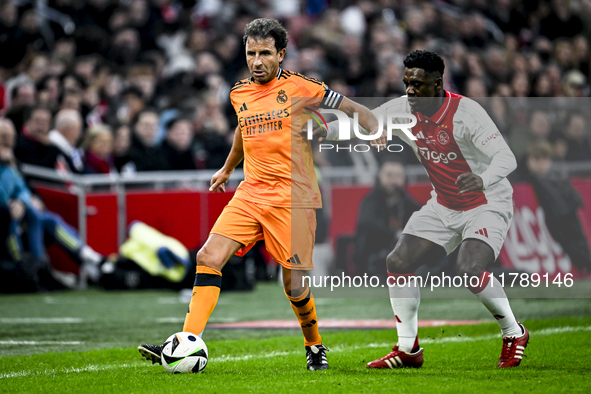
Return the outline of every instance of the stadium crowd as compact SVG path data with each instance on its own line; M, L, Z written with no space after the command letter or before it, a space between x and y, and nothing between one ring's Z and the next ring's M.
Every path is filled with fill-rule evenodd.
M451 91L473 97L589 97L591 0L566 1L466 0L435 1L385 0L378 1L278 0L237 1L221 0L78 0L20 1L1 0L0 9L0 112L13 122L19 135L15 152L18 161L80 173L89 173L220 168L228 154L237 120L229 101L229 90L233 83L249 75L243 57L242 35L245 23L261 15L279 18L291 34L284 67L326 81L332 89L350 97L391 97L405 94L402 82L402 58L416 48L438 51L446 61L445 86ZM505 101L497 104L499 126L518 157L523 157L529 141L542 139L552 142L556 160L591 160L587 114L580 112L571 117L567 127L557 127L565 115L550 116L542 110L513 113L516 106ZM319 165L347 164L330 157L319 159Z
M404 94L402 60L412 49L430 49L442 55L446 65L444 86L450 91L477 98L488 98L482 101L520 162L514 179L531 180L533 174L526 163L538 154L527 147L547 144L545 152L555 161L591 161L588 103L591 62L591 0L492 0L413 1L409 0L194 0L0 0L0 122L2 129L0 168L12 181L10 185L28 195L31 191L17 170L21 162L78 174L133 173L137 171L219 169L229 153L237 120L228 95L235 81L249 77L242 41L244 25L259 16L274 17L282 21L291 35L283 67L326 82L333 90L349 97L396 97ZM17 215L34 223L49 223L45 227L35 224L37 240L25 239L30 244L43 244L43 232L66 234L64 248L82 264L93 267L105 259L91 252L59 218L46 210L37 195L31 199L41 203L16 209L7 193L0 206L0 227L4 231ZM349 154L316 156L318 166L355 165ZM395 159L412 164L417 159L406 151ZM388 161L383 154L375 157L384 164Z

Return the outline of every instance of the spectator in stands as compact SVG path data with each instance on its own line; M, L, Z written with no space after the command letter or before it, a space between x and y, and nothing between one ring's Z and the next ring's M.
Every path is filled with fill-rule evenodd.
M61 76L62 90L70 92L81 92L86 88L87 84L83 77L77 74L72 72L68 72Z
M147 62L134 65L130 67L125 80L129 83L130 87L137 87L142 94L141 99L149 105L154 105L154 96L156 89L156 81L157 83L155 66Z
M118 121L124 123L128 123L137 117L140 112L144 109L146 105L146 101L142 92L137 86L130 86L120 93L123 100L123 104L119 111L117 115Z
M546 225L553 238L560 244L578 270L584 274L591 272L591 257L587 240L580 223L578 215L578 211L583 205L581 197L568 179L552 171L552 146L546 141L539 141L532 144L528 149L526 165L530 181L536 193L537 199L544 210Z
M199 169L208 169L221 168L231 147L231 136L229 124L227 119L223 112L222 105L214 96L209 96L205 99L205 103L197 108L196 115L194 120L195 138L195 148L197 159L197 164Z
M30 193L27 188L23 179L19 175L16 169L14 156L12 151L16 136L13 124L9 119L0 118L0 209L8 212L10 219L8 224L10 229L9 233L14 235L16 222L20 221L24 217L26 209L26 205L30 204ZM12 257L16 260L20 260L20 255L15 253L14 246L8 248L12 253Z
M70 109L82 113L83 108L82 103L82 92L80 91L70 89L63 92L59 100L59 110Z
M402 163L393 161L384 161L381 166L373 189L365 196L360 205L358 215L355 246L355 265L365 268L361 272L366 272L370 275L383 275L385 258L395 245L406 223L414 211L420 210L420 206L405 190L405 171Z
M41 202L36 202L32 195L23 178L17 170L12 152L15 140L16 133L12 124L9 120L0 118L0 179L0 206L7 208L11 216L10 233L13 240L12 247L12 257L16 260L20 260L24 250L19 228L22 222L26 223L26 232L29 251L37 261L46 259L45 244L46 238L58 244L76 260L81 264L87 264L89 273L92 280L97 281L100 274L99 265L104 261L103 257L81 241L75 229L65 223L61 217L44 209Z
M39 272L48 266L42 262L23 256L19 247L20 235L18 231L18 223L26 216L26 204L30 202L30 196L23 179L19 175L16 169L14 155L12 149L16 137L16 133L11 121L6 118L0 118L0 247L0 292L23 291L35 291L39 283Z
M476 98L487 97L488 95L486 87L482 80L478 78L469 78L466 83L466 89L465 93L467 97Z
M23 163L55 169L60 150L51 144L49 140L49 132L51 127L52 115L50 111L44 107L37 106L29 109L25 116L25 123L19 135L15 150L16 158Z
M113 155L113 137L110 127L103 125L96 125L90 129L83 140L82 147L85 153L84 156L86 173L97 174L106 174L116 172Z
M0 206L0 261L6 260L10 260L12 257L9 252L10 248L9 243L9 230L11 219L12 219L8 208L4 206ZM0 163L2 159L0 156Z
M41 80L37 85L37 103L47 107L54 111L57 107L61 93L61 83L59 77L52 75L48 75Z
M578 70L571 70L566 74L564 78L563 89L566 96L571 97L584 97L589 95L585 93L585 90L588 90L587 81L583 73Z
M26 80L13 87L13 93L11 101L11 107L22 107L31 106L35 104L36 96L36 87L33 81Z
M528 126L525 128L521 127L517 128L511 133L509 141L512 150L518 160L523 157L528 146L537 141L547 141L551 135L552 129L552 124L548 115L549 114L540 109L535 109L531 115Z
M578 35L573 41L574 54L575 58L575 63L579 71L580 71L585 75L589 75L591 68L591 53L589 48L589 44L586 37L582 35Z
M394 97L404 95L404 87L401 81L402 79L402 74L399 60L394 61L392 60L387 63L383 70L381 70L376 82L376 96L383 97Z
M26 52L26 48L19 43L19 31L18 26L19 12L16 2L10 1L3 1L0 5L0 33L4 38L0 42L0 52L2 55L0 58L0 67L4 67L9 69L15 67L22 59Z
M40 22L41 18L36 7L32 7L28 9L25 9L20 18L19 23L19 28L21 32L20 40L20 44L24 46L28 49L36 52L40 51L44 52L48 50L50 45L49 40L41 33L40 26Z
M552 0L550 9L548 10L547 14L540 22L540 33L551 40L562 37L566 37L570 38L580 34L583 30L583 23L579 16L575 14L571 8L571 1L557 0Z
M193 156L192 145L193 147L194 134L192 122L188 119L182 118L177 118L168 122L166 129L166 133L162 148L167 159L170 165L170 170L192 170L196 169L195 160Z
M129 27L125 27L113 35L112 38L108 55L109 60L116 64L128 66L134 63L139 57L141 46L140 38L137 30Z
M548 73L544 73L538 74L534 79L532 83L533 87L532 94L533 97L552 97L552 86L550 78Z
M28 63L27 71L27 75L32 79L33 83L37 84L40 80L46 76L48 71L49 61L48 57L42 54L37 54L32 56L32 57Z
M63 109L57 113L55 120L55 128L49 132L49 140L51 144L58 148L61 153L58 157L58 165L60 170L72 173L80 174L85 172L83 157L83 152L77 148L78 143L81 137L83 124L82 119L79 112L73 109Z
M138 0L121 3L102 0L79 2L49 1L47 7L54 8L74 19L76 30L71 34L46 18L49 13L24 4L5 1L0 2L0 62L6 101L0 107L21 131L26 107L44 104L54 111L67 108L78 110L89 126L101 123L131 123L146 106L155 107L158 112L200 107L194 125L198 168L217 168L227 153L235 122L227 96L228 89L241 75L246 66L240 56L240 37L249 13L274 15L281 9L278 2L253 2L220 0L218 6L210 7L201 2L192 10L192 2L154 2ZM591 94L588 84L591 61L589 44L583 33L581 21L589 19L589 7L583 3L555 0L522 2L507 0L492 2L454 0L450 2L380 2L334 2L318 1L313 8L291 9L288 19L294 50L284 63L284 68L333 81L333 90L358 96L395 96L402 93L397 58L416 48L441 48L450 70L446 84L451 91L475 97L483 95L535 97L560 96L579 97Z
M129 152L131 145L131 139L132 141L131 132L129 126L125 124L118 124L114 129L113 151L114 159L114 165L118 172L122 174L125 173L135 172L135 166L131 159Z
M557 159L562 159L568 161L591 161L591 147L588 135L587 125L587 121L583 114L578 112L576 112L569 115L565 121L566 125L562 135L558 137L554 144L555 151Z
M129 153L129 157L134 164L137 171L160 171L169 169L170 166L160 146L156 146L155 141L157 128L159 124L159 116L157 112L147 108L139 113L136 120L133 124L132 144Z
M9 93L11 93L9 102L10 108L6 115L6 117L12 121L16 129L20 131L25 121L25 115L28 109L36 104L36 88L34 83L27 78L25 78L22 82L18 83L11 87L7 83L7 88L9 88Z

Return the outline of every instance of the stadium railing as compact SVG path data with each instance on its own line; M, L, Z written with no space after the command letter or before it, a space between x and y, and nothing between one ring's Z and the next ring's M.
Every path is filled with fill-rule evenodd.
M83 241L87 241L87 209L86 198L87 194L98 191L114 193L117 197L117 239L119 244L125 241L127 218L126 193L131 190L186 190L207 191L209 187L211 178L216 170L179 171L143 172L131 174L93 174L81 175L58 172L52 169L24 164L21 168L22 173L38 185L47 185L62 187L70 193L77 196L78 221L77 225L80 236ZM375 174L360 172L358 168L353 167L325 167L320 169L321 179L320 184L323 192L325 207L330 208L331 200L330 192L333 185L345 186L370 185L375 178ZM570 162L568 163L555 163L555 169L563 175L572 177L591 176L591 162ZM406 170L408 184L428 182L428 177L422 165L407 165ZM227 185L229 189L235 189L244 177L242 169L237 169L232 175Z

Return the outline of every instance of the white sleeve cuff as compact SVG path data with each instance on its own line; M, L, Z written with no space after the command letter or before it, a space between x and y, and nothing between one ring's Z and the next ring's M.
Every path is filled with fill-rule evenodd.
M481 177L483 184L483 189L481 190L486 190L490 184L490 177L485 173L483 173L479 175Z

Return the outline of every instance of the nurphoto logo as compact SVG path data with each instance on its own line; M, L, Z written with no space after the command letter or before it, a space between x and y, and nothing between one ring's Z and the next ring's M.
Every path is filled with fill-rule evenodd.
M411 140L417 140L410 130L417 124L417 120L416 116L410 113L392 113L388 112L375 114L378 121L378 132L375 134L369 134L359 126L359 115L355 112L352 119L342 111L333 109L323 109L315 110L306 106L304 114L311 116L307 123L307 139L313 140L313 120L321 127L329 131L329 127L323 115L324 114L331 114L337 116L338 134L338 140L350 140L353 136L363 141L371 141L380 137L385 130L388 142L392 140L394 130L400 130ZM368 144L351 144L348 146L338 145L327 143L323 143L319 145L319 151L335 149L336 151L345 150L351 152L369 152L372 147ZM384 147L377 147L377 151L384 150L391 152L402 152L403 146L399 144L389 144ZM399 123L407 119L409 123ZM384 118L386 119L384 128ZM352 129L353 135L350 134Z

